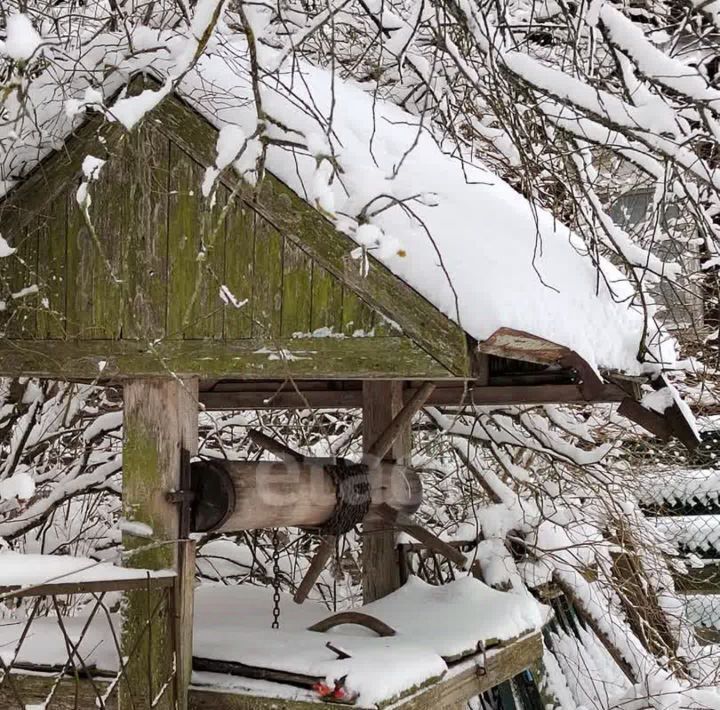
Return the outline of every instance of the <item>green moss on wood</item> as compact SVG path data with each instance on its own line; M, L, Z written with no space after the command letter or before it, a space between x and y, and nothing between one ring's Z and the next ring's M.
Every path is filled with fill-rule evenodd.
M232 341L226 353L213 351L214 364L169 350L174 366L199 368L182 372L243 374L260 377L278 373L323 376L416 376L431 372L460 376L467 372L466 346L462 330L372 258L368 275L360 275L357 262L349 256L355 245L282 183L268 175L257 194L228 172L222 178L214 211L200 193L204 167L214 161L216 133L199 115L171 97L130 136L117 124L106 126L92 118L62 150L50 158L0 205L3 231L22 243L29 230L33 232L32 277L18 259L6 265L5 285L36 280L41 292L29 308L23 303L4 315L3 323L14 339L130 340L129 351L122 351L122 367L139 367L138 374L168 372L152 363L166 356L129 356L139 339L141 350L160 340L257 338L277 349L276 339L325 327L349 335L356 331L394 337L403 334L415 344L411 349L404 340L398 354L384 347L370 356L369 346L345 347L330 354L324 366L318 361L281 357L272 363L257 357L238 357ZM88 153L110 161L91 187L90 226L75 201L82 161ZM64 346L41 356L43 369L68 360ZM222 301L219 290L224 284L239 302L247 301L240 309ZM231 190L240 190L234 204L221 219L219 212ZM37 368L28 354L3 360L10 369L22 361ZM49 376L64 376L70 373L50 368ZM387 318L400 324L401 332L389 325ZM73 366L73 372L92 368Z
M165 340L153 346L141 342L125 341L0 341L0 374L12 375L60 376L71 379L105 379L138 376L166 376L172 373L197 376L207 379L229 378L264 379L287 376L317 378L385 378L435 379L447 377L449 372L409 339L402 337L381 338L306 338L256 339L227 342Z

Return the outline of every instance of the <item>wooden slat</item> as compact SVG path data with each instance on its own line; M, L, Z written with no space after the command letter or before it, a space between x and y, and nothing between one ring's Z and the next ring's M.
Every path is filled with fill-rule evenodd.
M20 235L15 235L11 242L16 251L3 264L3 279L6 283L9 297L6 303L6 311L4 315L6 337L22 339L36 337L36 317L40 296L36 293L22 294L24 289L38 285L37 267L39 230L37 220L33 220L22 229Z
M299 247L288 241L284 244L283 256L282 317L281 336L291 336L295 333L309 334L311 324L312 288L312 262L309 256Z
M331 275L317 263L313 261L312 268L312 296L311 319L311 330L329 327L333 328L335 332L343 332L342 324L343 302L343 288L342 283Z
M117 182L113 186L113 192L125 203L128 215L125 220L126 232L117 236L123 243L123 292L126 301L122 326L122 337L154 340L164 335L166 324L168 255L168 187L170 152L169 140L148 123L130 135L128 139L133 148L128 157L133 161L127 172L132 176L123 186L123 190L119 192ZM109 175L114 176L116 161L114 157L107 167Z
M226 214L225 259L225 272L224 283L238 303L238 307L228 303L224 307L224 337L229 340L252 337L252 330L254 267L254 228L255 214L239 198L235 198L235 207ZM232 199L226 187L221 185L225 200Z
M281 335L283 260L283 236L265 220L255 216L254 263L253 332L255 337L262 336L273 338Z
M41 305L37 317L37 338L44 339L64 338L65 332L66 292L67 279L66 274L67 217L65 196L61 195L47 205L38 218L38 278L42 298L47 299L47 305Z
M349 288L343 287L343 293L342 316L342 332L347 335L351 335L358 332L370 335L373 329L375 320L375 315L371 307Z
M88 209L89 224L77 202L75 190L70 190L67 197L69 233L68 250L69 307L68 328L70 334L88 338L120 338L125 317L126 240L136 216L136 206L130 202L128 186L134 183L138 170L134 142L128 135L119 143L112 159L112 169L107 165L101 170L97 179L89 183L87 188L91 203ZM117 189L120 184L125 189Z
M171 256L168 266L168 336L174 338L221 338L223 331L223 305L219 293L224 277L224 254L225 226L220 220L221 202L226 193L221 191L214 209L202 196L201 189L205 169L193 160L183 151L171 145L170 158L168 252Z
M140 589L158 589L172 587L175 581L175 576L167 576L132 579L102 580L73 583L64 582L29 586L0 586L0 598L19 598L58 595L85 594L113 592Z

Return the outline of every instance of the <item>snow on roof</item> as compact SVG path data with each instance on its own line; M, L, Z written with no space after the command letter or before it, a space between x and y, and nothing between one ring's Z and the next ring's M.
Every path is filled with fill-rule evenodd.
M296 59L262 81L260 93L264 111L284 127L269 121L266 133L287 143L268 147L267 169L335 221L336 225L479 341L503 326L525 331L570 348L596 367L635 372L644 316L633 306L634 289L617 269L603 261L601 277L582 242L548 212L537 208L479 162L447 153L423 120L331 73ZM176 92L216 127L237 126L249 140L236 168L251 172L259 143L252 138L258 124L244 38L219 29L209 48L180 82ZM98 101L97 91L89 86L89 78L72 65L67 78L56 69L31 86L30 99L44 126L42 146L30 126L21 139L9 141L0 131L0 175L4 180L25 172L51 147L57 147L72 125L74 113ZM112 53L107 35L98 39L104 65L119 64L127 73L145 68L160 78L179 75L175 67L183 50L153 30L145 28L134 36L135 50L166 44L175 59L147 61L158 53L138 51L138 57L124 61ZM107 111L130 127L171 88L168 82L161 91L124 99ZM104 86L106 100L119 86L118 75ZM264 47L263 62L277 62L277 56ZM219 145L224 163L231 144ZM85 50L84 66L91 66L91 50ZM328 155L333 155L339 174L334 175ZM235 155L242 144L234 128ZM210 173L204 189L208 189L214 176ZM120 52L123 40L114 38Z

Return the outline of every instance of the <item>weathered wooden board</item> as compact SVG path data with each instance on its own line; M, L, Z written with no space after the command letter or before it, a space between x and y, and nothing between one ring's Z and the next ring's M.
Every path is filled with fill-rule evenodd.
M166 376L172 373L198 376L204 379L239 377L246 379L265 379L269 377L388 378L433 379L447 377L449 371L406 337L382 338L308 338L248 339L229 342L205 340L163 340L156 344L125 340L45 341L22 341L0 340L0 373L4 375L58 377L77 380L116 379L132 377Z
M6 677L0 685L0 707L4 710L24 710L28 707L44 707L48 710L75 710L97 707L98 693L102 697L107 690L109 681L105 679L76 679L72 677L61 678L53 698L47 705L43 705L57 678L50 675L13 672L10 677ZM112 693L105 703L106 710L118 710L117 693Z

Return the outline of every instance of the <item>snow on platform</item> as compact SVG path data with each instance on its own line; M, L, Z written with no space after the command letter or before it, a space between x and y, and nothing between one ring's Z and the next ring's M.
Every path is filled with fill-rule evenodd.
M307 627L331 615L326 608L316 604L295 605L289 595L281 595L280 630L272 630L272 594L270 589L248 586L203 585L195 591L194 657L234 663L302 676L310 682L321 678L331 685L346 675L345 686L358 695L357 704L367 707L400 696L443 677L456 659L477 657L483 646L513 640L539 630L545 620L544 609L529 596L498 592L469 576L442 587L434 587L414 578L394 594L361 609L395 628L398 635L381 638L364 628L344 625L323 633L307 631ZM35 619L17 661L48 666L62 665L67 657L64 639L55 620L51 617ZM110 623L118 636L119 617L97 613L79 649L88 666L115 673L118 655ZM193 673L193 684L273 697L313 697L311 691L290 685L202 671ZM22 620L9 618L0 621L0 649L12 650L23 630ZM65 619L65 626L73 642L79 638L86 620L81 616ZM337 652L327 645L351 655L339 660Z
M26 554L9 551L0 551L0 588L21 588L52 584L81 584L111 582L117 582L174 577L175 573L171 570L159 571L125 568L108 563L103 563L84 557L54 555Z

